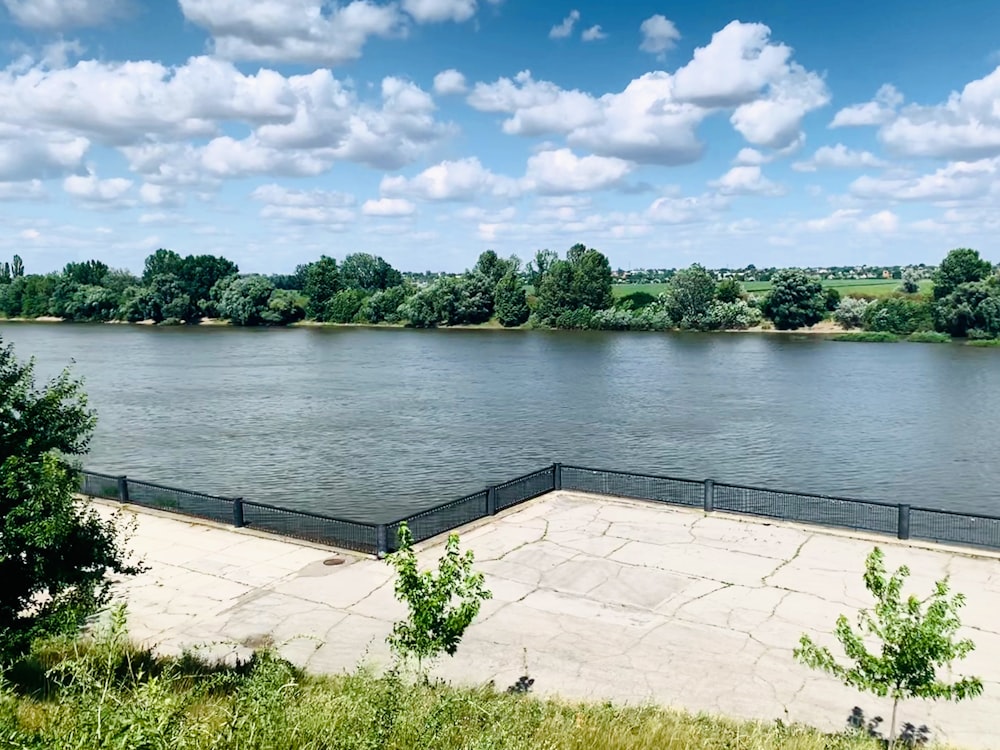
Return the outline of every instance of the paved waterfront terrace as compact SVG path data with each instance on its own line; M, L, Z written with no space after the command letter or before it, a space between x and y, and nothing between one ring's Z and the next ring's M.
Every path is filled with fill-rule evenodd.
M433 674L457 682L482 683L492 679L501 690L521 676L525 660L537 694L636 703L650 702L740 717L800 721L829 730L840 729L854 705L871 715L889 715L889 701L860 694L794 662L791 652L803 631L835 647L831 632L837 616L871 604L861 578L865 556L876 543L885 550L888 568L910 565L912 590L925 596L935 579L951 574L954 588L969 597L962 620L978 648L960 668L984 679L984 696L963 704L909 702L901 708L900 720L929 724L936 739L971 748L996 748L1000 710L1000 555L901 542L883 537L786 524L558 490L460 530L463 547L471 547L493 593L453 658L442 659ZM245 653L272 639L286 657L314 672L350 671L363 660L377 667L389 661L385 637L404 609L393 597L393 572L384 561L137 508L138 527L129 547L151 567L146 574L118 583L117 593L128 602L131 635L168 653L202 643L211 654ZM442 537L420 546L426 566L441 554ZM107 514L118 504L95 500ZM323 564L334 556L345 561L339 565Z

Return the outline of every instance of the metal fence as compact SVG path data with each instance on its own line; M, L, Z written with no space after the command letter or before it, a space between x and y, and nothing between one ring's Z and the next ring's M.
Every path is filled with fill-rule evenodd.
M978 515L881 502L714 482L556 464L388 523L366 523L233 498L214 496L98 472L80 471L81 494L126 502L273 533L380 556L398 549L397 531L405 521L418 543L557 489L651 501L678 506L856 530L935 542L1000 550L1000 516Z

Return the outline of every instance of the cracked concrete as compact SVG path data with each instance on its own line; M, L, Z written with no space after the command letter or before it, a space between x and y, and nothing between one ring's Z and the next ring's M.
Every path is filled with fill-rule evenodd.
M964 704L910 702L902 707L900 720L929 724L936 738L969 748L997 747L993 717L1000 707L1000 556L905 544L891 539L830 531L567 492L555 492L462 531L463 547L471 547L493 593L454 657L438 663L435 674L457 682L511 684L522 674L525 659L537 693L576 698L658 703L749 718L799 720L826 729L840 729L855 704L871 715L888 713L887 701L862 695L794 662L791 652L804 632L826 645L837 646L830 634L837 616L870 604L861 579L864 558L876 542L885 549L889 568L909 565L911 590L925 596L934 580L951 573L954 589L968 596L962 620L978 648L960 668L985 680L985 695ZM377 667L390 659L385 637L404 610L394 597L391 569L381 561L141 510L131 547L151 568L146 574L120 582L116 590L128 603L131 634L167 653L198 645L211 655L246 654L249 647L273 641L288 658L316 672L350 671L363 660ZM440 556L440 543L423 546L419 554L427 565ZM324 559L342 557L344 564L326 567ZM113 504L97 504L110 514Z

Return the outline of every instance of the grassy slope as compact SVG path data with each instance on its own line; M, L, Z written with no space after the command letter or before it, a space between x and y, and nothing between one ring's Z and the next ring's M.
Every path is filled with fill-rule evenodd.
M864 279L860 280L844 279L823 281L824 286L837 288L841 295L848 296L861 294L876 296L889 296L896 292L900 282L896 280L890 280ZM666 292L667 284L616 284L613 288L613 293L618 297L641 291L655 295ZM743 285L747 292L759 293L767 291L771 286L770 282L748 282ZM922 280L921 285L921 292L928 294L931 290L931 280Z

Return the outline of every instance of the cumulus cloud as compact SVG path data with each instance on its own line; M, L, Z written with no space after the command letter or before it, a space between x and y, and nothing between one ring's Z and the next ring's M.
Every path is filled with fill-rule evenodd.
M783 194L784 190L780 186L763 176L760 166L737 166L732 168L717 180L711 182L710 185L715 188L723 195L767 195L771 196Z
M14 21L20 25L49 31L80 27L96 26L127 14L131 8L131 0L0 0Z
M321 190L292 190L276 184L268 184L256 188L251 194L251 198L262 203L261 216L292 224L323 224L338 228L354 220L355 214L352 208L354 201L353 196L341 192Z
M642 38L640 45L640 50L660 56L674 47L681 36L674 23L662 15L656 14L644 20L639 27Z
M38 179L14 182L0 181L0 201L29 200L37 200L45 197L45 192L42 181Z
M869 151L860 151L851 149L839 143L833 146L821 146L810 159L793 163L791 168L803 172L814 172L821 168L854 168L875 167L875 168L887 166L887 162L877 157Z
M602 25L594 25L582 31L581 36L582 41L587 42L601 40L607 38L608 35L602 29Z
M0 181L18 182L38 178L48 178L61 176L81 169L83 160L91 143L85 138L64 133L43 134L33 131L24 131L17 137L0 140Z
M952 162L932 173L911 177L888 177L876 178L863 175L850 184L850 191L853 196L867 199L901 201L951 201L966 200L987 195L997 182L1000 171L1000 157L969 162L964 161Z
M463 22L473 17L477 9L477 0L403 0L402 8L419 23L429 23L450 21Z
M459 71L455 69L448 69L438 73L434 78L433 83L434 92L441 95L457 95L466 93L467 87L465 76Z
M515 197L521 191L515 179L497 175L483 166L476 157L452 161L444 161L426 169L411 179L401 176L386 176L381 180L380 191L385 197L405 197L428 201L470 201L479 196Z
M656 199L645 212L645 218L652 222L660 224L687 224L703 222L713 218L728 207L729 199L718 193L707 193L700 196L666 196Z
M899 229L900 221L899 216L889 210L882 210L864 217L862 210L855 208L837 209L828 216L803 222L799 227L810 232L823 233L837 231L851 230L871 234L893 233Z
M400 198L381 198L367 200L362 206L362 213L368 216L385 217L401 217L413 215L416 210L415 204L408 200Z
M580 12L574 9L564 18L562 22L552 27L549 32L549 37L554 39L565 38L570 36L576 23L580 18Z
M746 165L752 166L755 165L761 165L771 161L771 157L754 148L744 147L738 153L733 162L735 166Z
M829 127L834 128L840 127L873 126L885 124L895 118L897 108L903 103L903 97L897 89L890 84L885 84L878 89L873 100L866 103L851 105L838 111L831 122Z
M633 170L633 165L623 159L590 155L578 158L570 149L563 149L544 151L529 157L524 183L526 188L531 189L543 194L559 194L594 191L608 188L619 184Z
M891 211L887 210L882 210L862 220L858 224L858 229L863 232L870 233L892 233L898 230L899 226L899 217Z
M124 178L99 179L95 174L91 173L85 176L79 175L70 175L63 180L63 188L66 193L93 207L115 207L130 204L125 200L125 196L132 186L132 181Z

